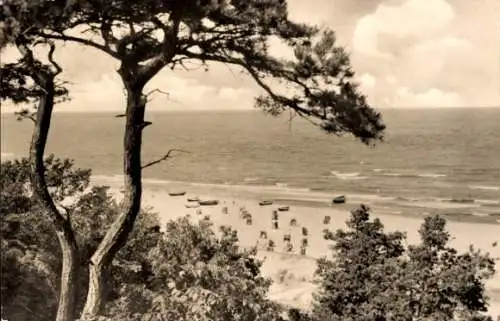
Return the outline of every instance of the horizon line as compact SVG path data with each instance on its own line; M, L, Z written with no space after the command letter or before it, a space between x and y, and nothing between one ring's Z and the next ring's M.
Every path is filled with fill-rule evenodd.
M444 109L489 109L500 108L500 105L493 106L487 105L477 105L475 106L455 106L451 107L447 106L441 107L409 106L401 107L403 106L395 106L373 107L373 109L378 110L384 110L393 109L402 110L423 109L427 110ZM234 109L226 108L204 109L193 109L187 108L183 109L179 108L167 109L153 109L147 110L146 107L146 112L217 112L222 112L220 111L229 112L242 112L257 111L264 112L258 108L250 109ZM76 110L66 109L54 109L52 113L119 113L124 111L116 109L98 110L100 109L92 110L82 110L80 109ZM3 110L0 107L0 114L12 114L24 108L15 109L11 108L7 110Z
M231 109L227 108L213 109L191 109L187 108L185 109L175 108L173 109L154 109L146 110L147 113L159 113L182 112L192 113L193 112L261 112L265 113L264 111L257 108L251 109ZM416 106L402 107L376 107L375 110L396 110L400 111L409 110L442 110L465 109L496 109L500 108L500 104L496 106L465 106L443 107L420 107ZM71 113L80 114L89 114L110 113L108 114L116 113L118 114L123 113L123 110L88 110L54 109L53 114L67 114ZM9 110L3 110L0 107L0 114L10 115L24 108L15 109L9 108Z

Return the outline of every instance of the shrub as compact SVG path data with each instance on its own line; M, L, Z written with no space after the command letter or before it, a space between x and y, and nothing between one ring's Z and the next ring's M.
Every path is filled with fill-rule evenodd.
M316 274L320 282L320 290L314 296L313 320L354 320L396 320L400 321L433 320L493 320L483 314L487 309L487 298L485 294L485 281L493 276L495 261L487 255L472 248L467 252L461 253L448 245L450 235L445 229L446 221L438 216L426 217L420 229L421 244L404 247L406 236L399 232L385 232L379 219L370 220L369 209L363 206L352 212L352 216L347 222L347 231L339 230L335 233L327 233L328 238L335 242L332 246L333 259L323 258L319 260Z

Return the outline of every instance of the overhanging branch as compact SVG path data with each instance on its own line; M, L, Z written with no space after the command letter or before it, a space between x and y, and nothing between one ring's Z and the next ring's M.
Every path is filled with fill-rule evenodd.
M191 152L180 149L170 149L164 156L154 161L148 163L142 166L141 169L146 169L144 168L150 167L159 163L166 160L172 156L170 155L174 152L180 152L189 153Z
M70 41L82 44L88 46L93 47L102 51L117 59L121 59L121 58L116 52L105 46L94 42L90 40L63 34L49 34L41 32L39 36L49 39L65 41Z
M237 58L219 55L213 55L201 53L194 53L186 50L181 53L190 58L205 61L209 61L218 62L226 64L236 65L241 67L250 74L257 84L276 102L295 110L301 117L307 116L311 117L312 116L322 120L327 120L326 116L307 109L299 105L300 101L282 96L274 92L261 78L257 71L252 67L252 63L243 58Z

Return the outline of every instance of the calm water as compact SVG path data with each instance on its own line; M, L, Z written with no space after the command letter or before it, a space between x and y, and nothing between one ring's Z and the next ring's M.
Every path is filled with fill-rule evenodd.
M144 174L147 179L252 186L273 186L278 190L311 199L320 195L335 195L342 193L404 210L430 208L454 212L488 214L500 212L500 109L460 109L456 110L426 110L384 111L384 119L388 126L386 140L374 148L368 147L348 137L340 138L326 135L305 121L295 120L290 125L286 118L273 118L258 112L217 112L151 113L146 117L154 123L145 130L143 158L145 162L161 156L170 148L180 148L191 152L179 154L160 165L147 169ZM75 159L78 166L93 169L94 174L105 176L119 175L121 171L121 150L124 119L108 114L57 114L54 118L47 152ZM18 122L10 115L2 115L1 148L3 158L26 155L32 126L28 121ZM450 199L476 199L474 204L453 204Z

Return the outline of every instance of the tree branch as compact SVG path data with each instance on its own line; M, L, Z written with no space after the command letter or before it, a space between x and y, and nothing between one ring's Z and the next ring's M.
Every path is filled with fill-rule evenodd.
M105 16L104 16L100 27L101 35L104 42L104 47L108 49L106 50L112 51L110 44L115 44L117 40L114 36L112 32L112 26L106 21L107 17Z
M114 51L104 45L101 45L90 40L63 34L58 35L56 34L49 34L41 32L39 36L49 39L67 41L71 41L82 44L88 46L93 47L102 51L117 59L121 59L117 52Z
M50 49L48 54L48 58L49 62L53 65L56 70L54 74L53 73L54 77L61 73L63 70L57 62L55 61L53 56L56 48L54 43L50 41L49 46L50 44Z
M142 166L141 169L145 169L146 168L157 164L170 158L172 153L175 152L180 152L189 153L191 152L179 149L170 149L164 156L154 161L148 163Z
M177 47L177 39L179 32L181 17L179 14L174 14L169 18L172 22L172 26L170 29L157 18L153 17L152 21L159 27L164 31L164 37L162 45L162 52L157 56L152 59L146 64L141 67L140 78L139 83L145 83L149 80L155 75L175 56Z
M138 126L142 129L143 129L148 126L152 125L152 122L148 121L145 121Z
M256 70L252 67L252 63L247 61L245 58L240 59L238 58L228 57L220 55L212 55L201 53L195 53L185 50L181 53L192 59L198 59L204 61L211 61L224 63L241 66L248 72L259 86L276 102L286 106L298 112L299 116L314 116L325 121L328 117L307 109L299 105L300 101L288 98L280 95L274 92L261 78Z
M66 216L66 218L70 226L71 226L71 216L70 218L71 208L68 206L64 206L66 205L59 204L59 206L63 209L64 209Z
M31 120L36 126L37 121L35 115L32 113L27 109L24 109L20 111L13 113L17 116L17 120L20 121L22 121L23 119L27 119Z
M25 115L27 116L20 116L20 118L25 118L29 119L35 124L36 124L36 120L35 117L34 117L30 115Z
M149 96L155 93L159 93L168 96L166 97L170 97L170 94L157 88L157 89L152 90L146 94L145 93L146 99L150 97ZM152 100L148 100L148 102L150 101Z

